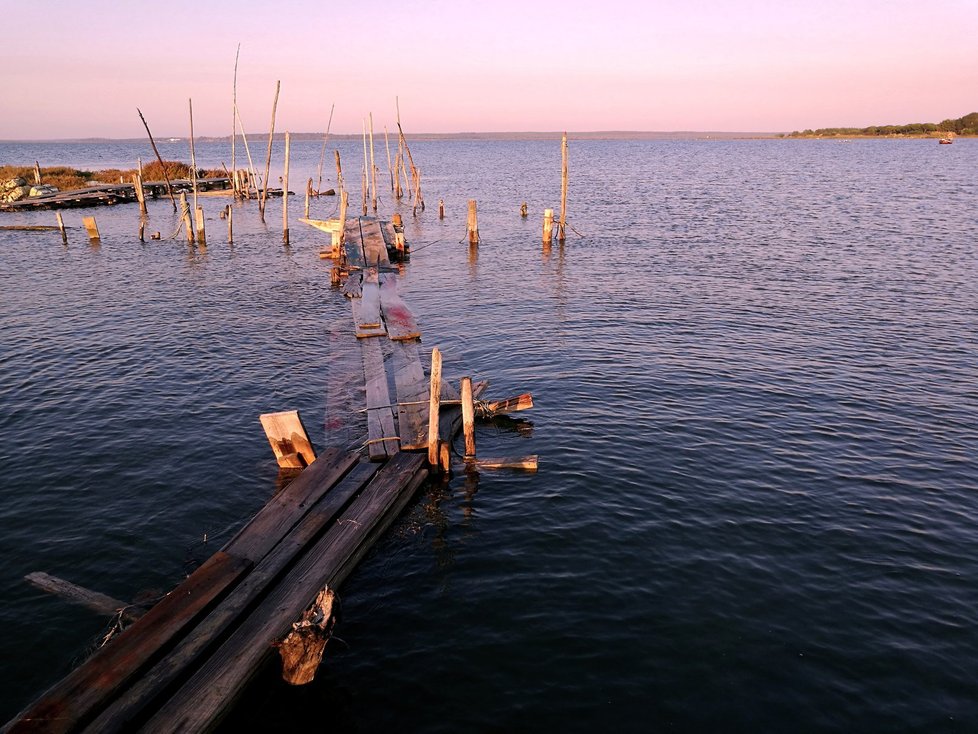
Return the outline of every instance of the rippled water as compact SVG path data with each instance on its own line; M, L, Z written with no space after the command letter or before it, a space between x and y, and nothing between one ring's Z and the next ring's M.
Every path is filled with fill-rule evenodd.
M532 391L536 404L527 424L484 426L477 437L484 455L540 454L538 474L485 474L430 486L344 587L344 618L315 684L293 691L263 675L227 726L286 730L305 724L345 731L787 731L973 731L978 724L978 459L978 266L978 144L971 140L832 143L809 141L571 141L570 239L542 253L540 212L559 203L559 142L416 142L411 148L424 174L428 211L404 218L415 252L400 287L421 321L425 347L441 346L447 374L487 377L495 397ZM30 588L21 576L41 569L124 599L173 586L193 563L207 556L274 491L276 470L256 417L263 411L298 408L321 446L327 391L348 382L349 358L339 334L349 314L317 255L323 236L293 220L291 247L280 244L281 202L270 203L267 229L248 205L235 212L236 245L223 243L218 200L204 200L211 244L204 252L175 240L139 244L135 206L95 209L104 242L93 249L75 228L67 248L56 233L0 233L2 494L0 533L5 719L72 666L104 629L104 620ZM130 165L140 146L0 146L0 163ZM319 144L294 144L293 190L316 171ZM478 199L482 245L475 257L462 242L467 198ZM150 229L170 234L177 224L165 203L154 202ZM220 145L198 147L204 166L229 159ZM4 215L2 224L51 222L43 213ZM354 143L339 143L351 168L362 154ZM331 216L334 200L321 199L312 216ZM437 220L437 198L445 198L447 218Z

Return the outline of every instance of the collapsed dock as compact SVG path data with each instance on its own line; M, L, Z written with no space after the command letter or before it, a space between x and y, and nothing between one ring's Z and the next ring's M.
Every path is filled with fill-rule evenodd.
M450 444L462 426L469 432L474 403L485 388L485 382L463 383L461 393L441 377L440 352L434 347L428 376L421 361L421 332L413 314L398 292L398 263L409 255L400 226L373 218L345 218L341 222L309 223L336 234L325 256L334 258L334 281L350 302L352 330L363 366L368 434L360 443L362 451L333 445L317 455L296 412L262 415L262 422L280 468L296 475L233 538L149 610L127 609L134 621L4 727L3 732L193 732L210 730L218 724L263 665L278 653L286 681L299 684L310 680L320 662L333 625L332 596L431 475L451 470ZM517 410L533 406L529 395L479 406L484 414L495 409Z

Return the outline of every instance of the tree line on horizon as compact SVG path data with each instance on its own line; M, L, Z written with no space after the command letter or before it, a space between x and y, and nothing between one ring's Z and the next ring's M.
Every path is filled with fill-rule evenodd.
M871 126L863 128L841 127L835 128L807 129L803 131L793 131L784 137L792 137L869 136L931 135L952 133L963 136L978 136L978 112L973 112L960 118L945 120L939 123L914 123L903 125L893 125Z

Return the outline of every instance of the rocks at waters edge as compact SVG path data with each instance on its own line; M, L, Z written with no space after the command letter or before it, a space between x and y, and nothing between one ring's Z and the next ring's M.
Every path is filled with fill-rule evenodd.
M26 180L20 177L16 177L5 181L0 182L0 202L4 203L17 201L26 198L31 198L47 196L59 193L59 189L53 186L40 184L32 186L27 184Z

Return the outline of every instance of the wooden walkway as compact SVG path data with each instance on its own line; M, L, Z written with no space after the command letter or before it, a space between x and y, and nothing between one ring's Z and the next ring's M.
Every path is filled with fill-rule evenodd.
M5 726L4 732L198 732L214 728L309 605L325 589L335 590L411 499L428 475L427 456L400 450L425 448L428 389L420 358L418 326L399 294L378 220L349 220L347 244L351 266L352 328L361 354L370 438L363 453L328 447L282 490L242 530L173 591ZM396 408L389 391L383 350L391 351L397 399L409 404ZM446 435L459 424L449 418L444 427Z
M406 506L429 474L428 455L414 452L428 448L429 383L421 363L420 330L399 293L381 222L361 217L345 222L347 282L342 290L350 300L353 318L350 325L363 368L368 431L364 452L329 447L309 464L222 548L177 587L5 726L3 733L199 732L214 729L262 666L279 652L284 664L296 621L312 615L311 604L331 595ZM288 413L261 416L277 456L295 461L295 450L312 458L314 449L286 426ZM455 403L441 408L438 432L444 448L462 426L459 393L442 381L441 399ZM318 651L309 652L305 637L299 647L302 668L312 677L329 633L324 633ZM478 397L486 383L475 383L472 391ZM272 435L277 432L292 438L286 442Z
M120 184L105 184L72 191L61 192L47 196L26 198L13 202L0 203L0 211L16 211L76 208L106 205L138 201L133 183ZM228 190L231 182L225 177L198 179L198 191ZM161 198L166 196L166 185L164 181L144 182L143 187L146 197ZM174 193L193 191L191 181L182 179L171 181L171 188Z

